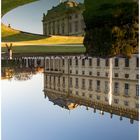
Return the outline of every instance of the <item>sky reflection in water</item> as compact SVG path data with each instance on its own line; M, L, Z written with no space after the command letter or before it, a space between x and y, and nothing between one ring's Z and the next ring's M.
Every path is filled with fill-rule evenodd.
M47 10L51 9L54 6L58 5L60 1L61 0L40 0L36 2L35 2L22 6L19 7L9 12L2 18L2 22L7 25L10 24L11 24L11 27L16 29L33 33L38 33L42 34L43 32L43 28L42 23L43 13L47 13ZM78 2L82 2L85 0L75 0Z
M129 119L125 118L121 121L119 120L119 116L114 115L112 119L110 118L110 114L106 113L102 116L98 110L95 114L92 109L86 110L86 107L79 106L73 110L69 111L53 105L53 103L44 98L43 87L43 74L38 74L33 76L31 80L25 81L17 81L13 80L9 81L5 80L2 81L2 140L32 140L30 139L37 140L77 140L105 140L103 139L110 140L138 140L138 122L134 120L134 124L130 124Z

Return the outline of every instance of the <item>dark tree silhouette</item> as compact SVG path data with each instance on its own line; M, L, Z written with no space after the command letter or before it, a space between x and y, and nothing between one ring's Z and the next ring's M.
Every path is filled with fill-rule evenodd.
M83 13L86 26L86 34L84 40L84 44L86 47L86 53L93 56L106 57L110 57L118 55L122 55L125 56L130 57L132 53L134 53L138 52L138 2L133 0L105 0L107 1L99 0L85 0L85 9L84 13Z

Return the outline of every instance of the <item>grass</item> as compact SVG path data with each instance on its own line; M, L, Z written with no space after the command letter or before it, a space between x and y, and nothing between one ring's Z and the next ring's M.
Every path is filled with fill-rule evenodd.
M13 29L8 27L3 24L2 23L2 28L1 26L2 32L2 42L17 42L22 41L37 40L47 38L44 36L31 34L29 33L24 33L20 31L16 30Z
M12 49L14 53L57 53L55 52L60 53L74 53L72 52L77 53L84 53L85 51L85 47L79 46L15 46L17 47L13 47ZM6 48L4 46L2 49L2 52L6 52Z

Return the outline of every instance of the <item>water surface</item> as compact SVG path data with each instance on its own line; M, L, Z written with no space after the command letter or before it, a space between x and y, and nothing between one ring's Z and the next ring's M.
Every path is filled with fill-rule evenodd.
M112 119L109 112L104 112L104 116L97 108L96 113L92 107L87 107L83 105L79 105L73 109L66 109L54 104L47 95L45 99L44 84L44 77L48 73L36 72L32 72L29 69L28 72L22 69L19 73L19 75L22 75L20 79L15 77L15 75L8 79L2 80L2 140L32 140L30 139L37 140L76 140L105 140L103 139L110 140L138 140L138 121L134 120L133 124L130 123L130 118L123 117L123 118L120 122L120 115L113 115ZM33 74L29 79L22 78L23 74L25 76L26 75L22 73L29 73L29 71Z

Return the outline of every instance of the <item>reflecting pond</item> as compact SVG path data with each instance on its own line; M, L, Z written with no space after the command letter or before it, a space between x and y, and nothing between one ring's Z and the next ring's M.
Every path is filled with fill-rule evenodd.
M46 139L51 140L93 140L93 139L100 140L108 139L106 140L138 140L138 111L139 103L138 99L139 95L138 74L138 55L133 55L132 59L120 58L105 59L99 58L94 58L82 56L57 56L35 57L27 57L15 58L9 61L2 60L2 128L2 140L46 140Z

